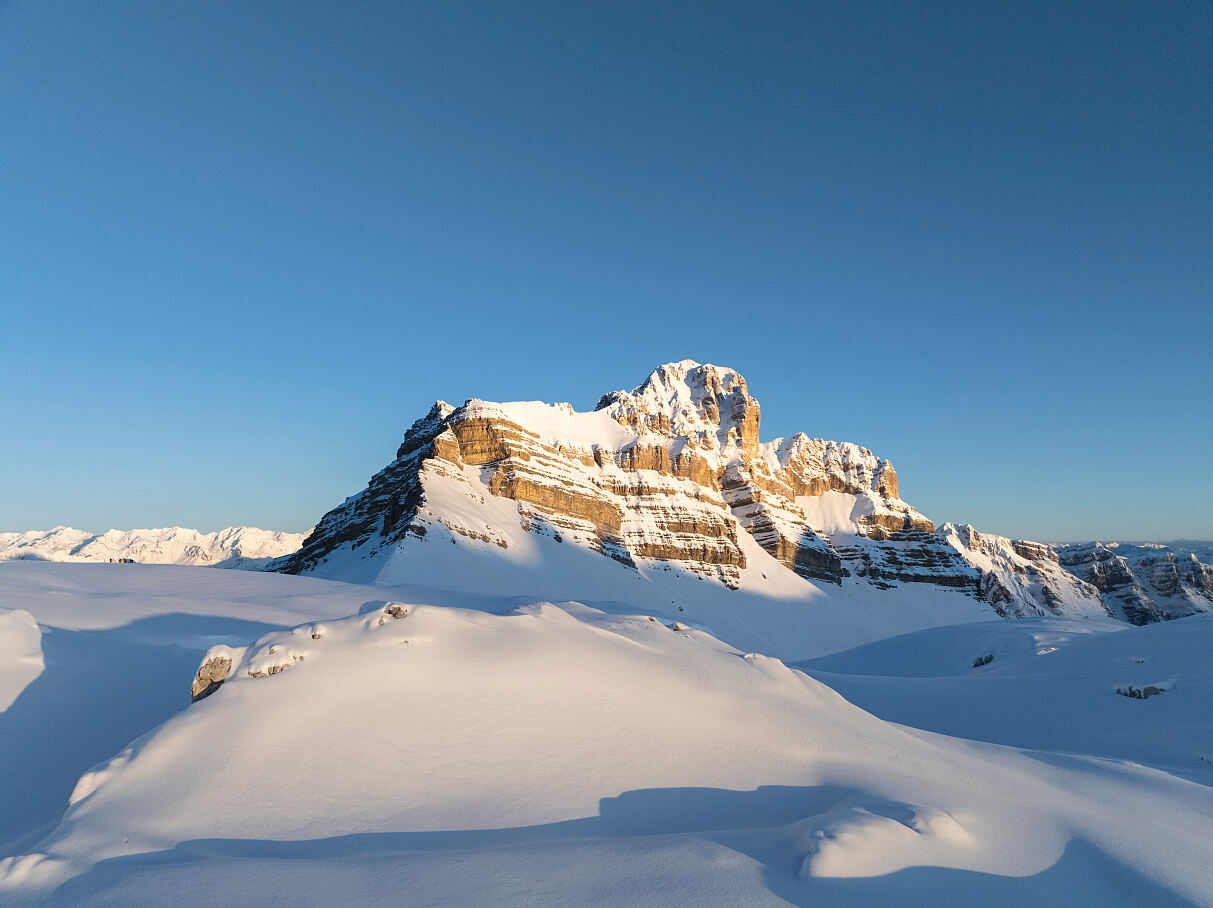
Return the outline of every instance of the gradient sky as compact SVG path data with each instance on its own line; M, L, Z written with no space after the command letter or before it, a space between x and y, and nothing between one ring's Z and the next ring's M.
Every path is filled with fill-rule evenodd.
M1213 5L1203 2L821 3L65 3L0 1L0 529L250 525L301 532L390 460L403 430L436 399L562 399L589 410L603 391L637 385L655 365L688 357L738 368L763 406L763 439L795 432L857 442L894 461L904 497L932 518L1035 539L1213 537Z

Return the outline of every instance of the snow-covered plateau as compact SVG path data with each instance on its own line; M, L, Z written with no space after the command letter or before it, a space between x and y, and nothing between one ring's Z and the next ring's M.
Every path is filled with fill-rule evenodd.
M300 539L230 546L204 563L244 567L275 556L270 571L219 571L180 563L189 531L166 531L126 565L115 540L86 554L63 527L36 557L0 557L0 905L34 905L1192 905L1213 905L1213 600L1199 549L1108 545L1050 546L933 522L900 498L895 469L861 446L801 436L760 442L758 406L735 371L686 361L661 367L634 391L606 394L592 413L538 402L438 404L408 431L392 462Z

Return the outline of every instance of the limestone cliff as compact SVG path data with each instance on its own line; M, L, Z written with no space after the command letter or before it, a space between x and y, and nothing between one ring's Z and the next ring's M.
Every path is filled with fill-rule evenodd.
M368 487L325 515L298 552L277 562L276 570L379 582L389 561L391 583L409 582L426 547L418 544L434 531L519 561L529 538L554 540L633 571L672 570L737 588L749 579L783 572L798 582L839 585L862 602L908 586L950 588L1008 618L1063 614L1115 618L1141 624L1213 609L1213 569L1187 550L1099 543L1060 547L980 533L970 526L936 525L901 498L893 464L858 445L798 435L761 441L761 408L736 370L686 361L661 366L636 388L602 395L594 412L577 412L568 404L469 400L457 408L440 401L407 431L392 462L370 479ZM779 595L802 595L784 585Z
M527 529L591 549L623 564L668 563L735 588L747 563L741 537L747 534L783 567L804 578L836 584L849 577L879 588L900 582L927 582L978 593L978 573L934 534L934 524L900 499L893 465L860 446L797 435L764 443L760 440L761 408L741 375L730 369L684 361L659 367L637 389L604 394L593 413L578 413L566 404L466 402L456 409L440 401L408 430L393 462L371 479L366 489L324 516L298 553L282 562L280 569L295 573L315 571L338 549L375 559L439 524L462 536L508 546L491 521L446 510L426 493L440 483L461 485L465 496L491 496L512 501ZM816 500L827 494L855 500L853 520L830 531L809 519Z

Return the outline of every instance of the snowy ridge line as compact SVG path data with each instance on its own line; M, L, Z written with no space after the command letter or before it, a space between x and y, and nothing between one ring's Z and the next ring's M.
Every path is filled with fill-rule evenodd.
M36 560L62 562L106 562L129 559L139 563L208 566L252 570L262 569L272 560L289 554L298 549L306 535L262 530L254 527L231 527L208 534L181 527L123 530L112 529L101 534L60 526L48 531L30 531L19 533L0 533L0 560Z

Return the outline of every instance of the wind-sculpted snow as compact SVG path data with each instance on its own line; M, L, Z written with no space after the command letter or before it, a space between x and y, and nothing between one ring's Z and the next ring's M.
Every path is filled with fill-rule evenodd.
M1130 763L977 744L890 724L845 701L831 687L768 656L734 649L694 627L649 615L540 601L457 609L414 597L369 599L346 617L307 622L198 655L199 663L230 658L231 670L216 690L82 774L59 828L41 842L0 863L0 899L7 904L154 903L170 892L187 903L300 902L315 904L854 904L947 902L1150 904L1213 903L1213 790ZM1150 709L1175 693L1137 702L1109 693L1123 708ZM188 701L189 676L180 679L180 697Z
M32 531L21 533L0 533L0 560L40 560L66 562L106 562L130 559L139 563L171 564L259 570L272 560L296 552L306 535L267 531L249 527L233 527L208 534L178 527L160 529L112 530L99 535L67 527L57 527L49 531Z
M0 711L7 709L25 687L40 675L44 666L41 645L41 633L35 620L27 610L0 608Z
M5 854L44 835L59 820L80 774L187 706L189 679L207 649L223 641L237 646L266 631L356 608L371 591L343 584L271 574L162 565L87 564L20 560L0 562L0 853Z

